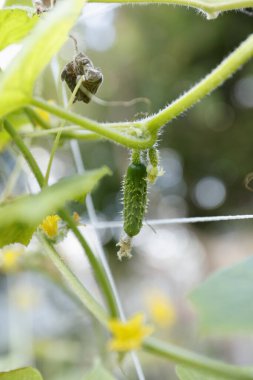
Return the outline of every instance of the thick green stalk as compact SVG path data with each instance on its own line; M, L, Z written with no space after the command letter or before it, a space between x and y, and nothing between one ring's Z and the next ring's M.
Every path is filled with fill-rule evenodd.
M110 283L100 262L96 257L89 246L85 239L77 227L72 218L66 210L62 210L59 214L63 220L65 220L68 225L69 226L83 248L94 271L97 280L103 290L109 309L111 313L111 317L117 317L119 313L117 305L114 298Z
M66 110L58 106L50 104L40 99L32 99L31 104L37 107L45 110L52 114L53 114L74 124L78 125L99 135L106 138L114 141L129 148L144 149L153 146L156 140L156 133L149 133L142 123L136 121L134 122L110 123L100 123L87 118L83 117L72 112ZM120 128L124 129L124 131L120 131ZM117 131L115 127L119 128Z
M7 120L4 120L3 123L5 129L12 138L24 157L35 177L41 188L43 186L44 178L37 163L34 158L30 151L24 143L23 139L21 138L12 126Z
M167 123L185 111L200 100L205 96L218 87L246 62L253 57L253 34L251 34L240 46L225 59L209 74L192 88L172 103L153 116L146 119L146 126L150 132L157 131Z
M212 91L218 87L246 62L253 57L253 34L251 34L241 45L224 60L209 74L191 89L172 103L153 116L135 122L113 123L100 123L80 116L62 109L60 107L49 104L41 100L33 99L32 104L56 115L95 133L112 140L129 148L140 149L146 149L153 146L156 141L158 131L167 123L182 113ZM114 127L119 128L117 131Z
M218 16L219 12L231 10L244 8L253 7L253 0L228 0L224 1L210 0L209 1L199 0L141 0L89 0L89 2L108 3L134 4L142 3L149 4L165 4L180 5L188 7L186 8L192 7L201 10L207 14L207 18L212 19Z
M224 376L228 379L241 380L253 380L253 370L249 368L244 368L226 364L217 360L213 360L181 348L174 345L163 342L157 339L152 338L148 338L143 344L142 346L144 350L150 353L169 360L177 364L192 368L198 370L206 371L215 375Z
M112 317L118 317L118 308L111 289L110 283L104 270L101 264L90 248L85 239L80 232L66 210L62 210L60 214L65 221L69 224L69 226L81 244L85 251L92 267L94 271L95 276L103 291L105 299L107 303ZM9 122L5 120L4 122L4 126L6 130L11 136L23 155L31 169L37 180L40 187L42 188L44 183L44 178L34 158L29 150L26 146L24 142L16 132Z
M83 285L75 275L66 264L50 242L46 239L40 234L39 238L48 256L52 261L70 286L76 295L82 303L98 320L101 323L105 326L107 325L108 316L105 311L101 306L86 289Z

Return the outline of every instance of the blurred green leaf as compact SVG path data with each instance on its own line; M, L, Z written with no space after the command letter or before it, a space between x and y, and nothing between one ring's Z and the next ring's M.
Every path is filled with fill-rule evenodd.
M107 380L115 380L115 379L108 371L99 360L97 361L96 361L91 371L87 373L83 379L84 380L96 380L100 379Z
M253 289L253 258L250 258L238 264L232 266L224 270L221 270L211 276L190 294L190 298L197 311L200 321L201 330L207 334L217 334L221 335L235 333L247 333L253 331L253 305L252 301Z
M6 118L14 127L16 131L20 130L22 127L28 125L30 122L22 109L20 109L9 114ZM0 124L0 152L4 149L11 139L10 135L8 134Z
M32 95L33 84L40 73L49 62L53 55L58 51L65 41L70 30L78 16L85 2L84 0L64 0L58 3L53 10L42 16L32 33L25 41L22 49L8 68L0 75L0 117L29 103Z
M63 179L54 185L44 189L38 194L25 196L5 204L0 207L0 248L6 245L17 242L27 245L31 238L33 233L37 227L45 217L54 213L65 205L65 202L70 201L85 195L93 189L94 187L103 176L110 173L109 169L105 166L100 169L91 171L87 171L83 176L77 176L77 175Z
M5 3L6 8L8 6L18 6L22 5L24 6L28 6L32 7L33 5L32 0L6 0Z
M176 368L176 372L180 380L230 380L230 378L228 377L221 377L217 375L213 375L212 373L208 373L208 371L195 370L184 367L179 366L177 367Z
M39 372L35 369L28 367L26 368L24 368L11 371L2 373L0 373L0 380L42 380L42 377Z
M10 9L6 8L0 11L0 51L6 47L11 44L15 43L19 41L27 35L29 31L33 28L39 19L38 15L29 14L26 10L22 9Z

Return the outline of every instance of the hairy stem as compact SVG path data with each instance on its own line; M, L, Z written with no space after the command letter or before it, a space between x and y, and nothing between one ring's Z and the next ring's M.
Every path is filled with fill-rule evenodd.
M205 96L218 87L246 62L253 57L253 34L251 34L240 46L218 65L213 71L187 92L159 112L152 116L135 122L109 123L100 123L80 116L64 110L60 107L49 104L41 100L33 99L32 104L49 112L59 117L69 121L106 138L110 139L129 148L140 149L146 149L153 146L157 138L157 132L167 123L182 113L190 107L199 101Z
M66 210L62 210L59 214L63 220L65 220L78 240L84 250L93 269L97 280L103 290L112 317L117 317L119 313L118 312L118 308L115 300L113 294L110 283L102 266L100 262L94 254L83 236L77 227L72 218Z
M171 120L181 114L186 110L222 84L227 79L246 62L253 57L253 34L251 34L240 46L225 59L209 74L192 88L172 103L153 116L146 119L146 126L149 131L155 131L159 129Z
M70 269L55 249L51 243L40 234L39 238L48 256L53 262L64 278L70 286L75 294L86 308L97 318L99 322L106 326L108 318L107 314L101 306L86 289L83 285L75 275Z
M148 132L144 126L142 122L138 122L136 121L132 122L112 123L100 123L87 118L81 116L69 111L65 110L61 107L50 104L40 99L32 99L32 105L33 105L70 122L80 126L101 136L114 141L129 148L144 149L153 146L156 140L156 134ZM125 130L123 132L120 128Z
M40 187L43 187L44 178L38 165L36 161L30 151L25 144L23 140L18 134L12 126L7 120L4 120L3 123L4 127L7 132L13 139L15 143L21 152L33 173Z
M187 8L191 7L196 8L205 12L209 17L207 18L213 18L217 17L217 13L224 11L239 9L244 8L253 7L253 0L233 0L219 1L211 0L209 1L199 0L148 0L150 1L144 0L102 0L89 0L89 2L108 3L134 4L142 3L149 4L165 4L180 5L188 7Z
M157 339L151 338L147 338L142 347L146 351L150 353L169 360L177 364L183 365L194 369L211 372L216 375L224 376L229 379L239 380L253 380L253 370L251 369L233 366L233 365L226 364L217 360L210 359L206 357L181 348L174 345L163 342Z

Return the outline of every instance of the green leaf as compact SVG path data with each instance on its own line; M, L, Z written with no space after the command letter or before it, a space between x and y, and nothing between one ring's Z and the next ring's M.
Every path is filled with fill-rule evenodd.
M221 270L212 275L202 284L190 294L190 299L197 311L200 321L200 325L203 332L207 334L217 334L222 335L234 333L253 333L253 304L252 300L253 292L253 259L252 257L238 264L232 266L224 270Z
M17 42L24 38L28 33L35 25L39 19L38 15L33 15L23 9L14 9L6 8L0 11L0 51L9 45Z
M97 360L94 365L91 371L88 372L83 379L84 380L96 380L100 379L107 380L115 380L115 379L108 371L99 360Z
M91 171L87 171L84 175L80 176L77 175L63 179L54 185L44 189L38 194L25 196L5 204L0 207L0 248L6 245L17 242L26 245L28 244L34 231L46 216L56 213L59 209L63 208L66 202L83 196L90 192L102 177L107 174L110 174L110 170L106 167L102 167L101 169Z
M29 367L25 368L23 368L7 372L4 372L0 373L0 380L43 380L41 375L40 374L37 370Z
M9 114L6 118L14 127L16 131L20 130L21 128L30 124L30 120L28 120L27 116L24 111L20 109ZM10 135L6 132L0 122L0 152L2 151L11 140L11 139Z
M85 2L84 0L62 0L55 6L53 10L43 15L30 36L26 38L22 49L12 62L10 66L0 75L0 117L29 103L32 95L32 90L36 79L55 53L58 51L65 41L71 28L75 22Z
M217 375L213 375L213 374L208 372L208 371L197 370L193 370L186 367L181 366L177 366L179 367L176 367L176 372L180 380L231 380L230 377L221 377Z
M32 7L33 5L32 0L6 0L5 3L5 7L12 6L18 7L23 6Z

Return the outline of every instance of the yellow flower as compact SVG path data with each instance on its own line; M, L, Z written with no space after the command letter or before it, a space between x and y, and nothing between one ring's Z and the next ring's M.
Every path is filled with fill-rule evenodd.
M73 218L75 223L78 224L80 223L80 215L76 212L73 213Z
M39 226L48 237L53 238L57 236L58 232L58 223L60 219L61 218L57 215L50 215L52 216L47 216Z
M25 285L19 285L12 288L11 295L12 299L15 304L16 305L22 310L27 310L32 309L32 307L36 305L38 302L39 295L35 288Z
M108 327L111 332L113 336L108 346L110 350L117 351L128 351L140 348L145 337L149 336L153 331L153 327L144 324L144 314L138 313L126 322L122 322L116 319L113 319L108 322Z
M163 328L172 326L175 323L176 319L176 311L174 306L169 298L165 295L159 292L160 293L157 292L148 297L147 302L148 307L151 317L154 322L154 323Z
M164 175L165 173L164 169L162 167L158 166L155 167L150 164L149 164L147 168L147 180L152 184L154 184L156 182L157 178Z
M49 122L50 120L50 114L46 111L39 109L36 108L36 112L40 118L46 122Z
M39 108L35 107L35 109L34 109L37 114L44 122L49 123L50 123L50 113L46 111ZM48 103L53 104L54 106L55 102L55 101L51 99L52 100L48 100ZM40 125L38 122L37 125Z
M14 248L9 248L3 251L2 251L1 255L0 268L3 272L8 273L16 272L18 270L19 266L20 258L23 252L23 250L22 249Z

